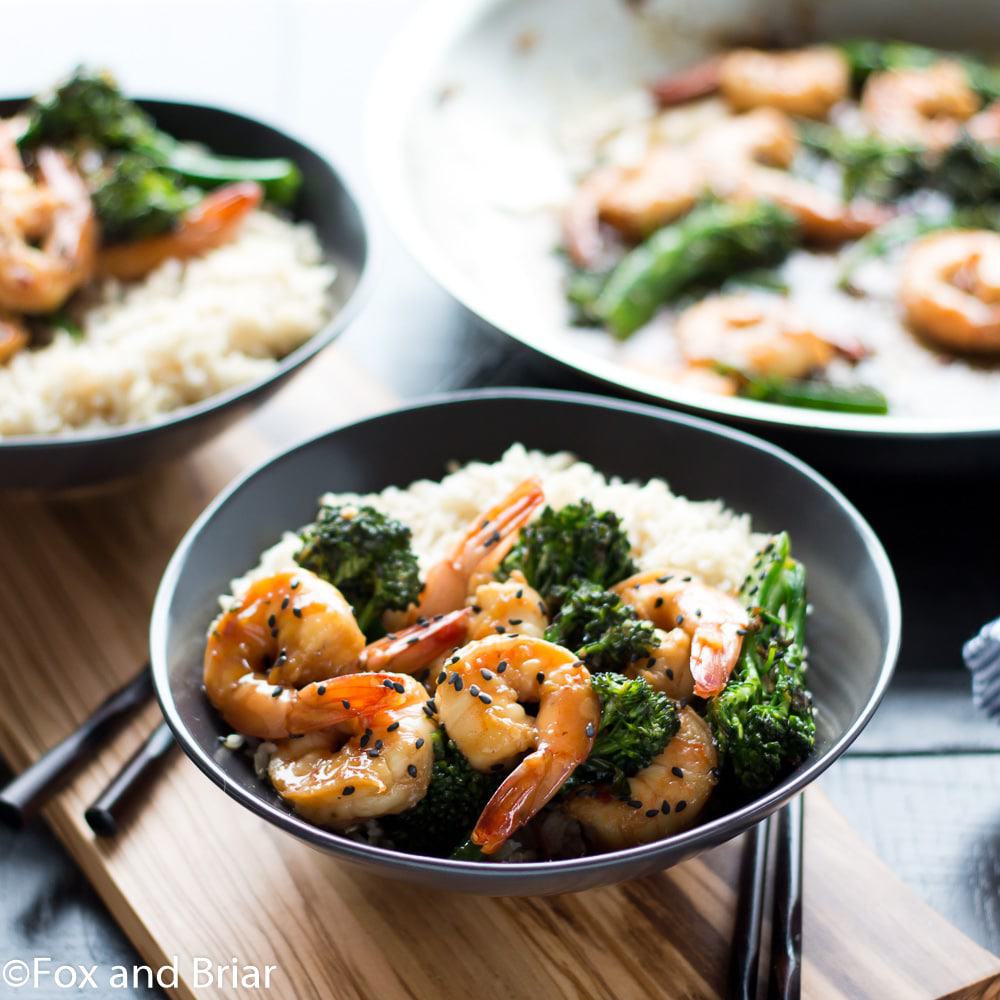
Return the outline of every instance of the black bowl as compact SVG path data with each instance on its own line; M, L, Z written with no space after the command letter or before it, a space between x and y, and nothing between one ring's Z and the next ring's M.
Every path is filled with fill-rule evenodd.
M336 309L330 321L302 345L282 359L271 374L165 415L156 421L94 431L68 432L55 436L16 436L0 438L0 487L52 489L87 486L125 476L180 455L213 436L261 402L285 380L343 331L361 304L363 279L370 252L369 239L360 207L335 169L319 154L281 131L245 116L217 108L158 100L141 100L141 104L164 130L178 138L203 143L219 153L252 157L286 157L294 161L303 173L303 184L292 212L295 218L313 224L326 258L338 268L334 289ZM0 117L9 116L25 104L24 98L0 101Z
M543 894L582 890L665 868L740 834L808 785L846 749L871 717L889 682L899 646L900 610L894 575L878 540L856 510L836 489L791 455L738 431L652 407L566 393L503 390L437 398L328 432L287 451L232 484L210 506L185 536L166 571L155 602L150 642L154 679L162 710L180 745L196 764L231 797L275 825L323 851L377 872L442 888L494 895ZM496 460L512 441L548 451L569 449L605 473L630 478L665 477L675 491L692 498L723 498L734 510L750 512L759 530L789 529L796 554L807 565L813 614L810 621L811 683L818 708L819 740L815 755L768 793L674 837L632 849L574 860L509 865L446 861L412 856L351 841L298 818L255 776L247 758L219 748L218 738L228 730L206 700L200 680L205 633L229 580L256 563L260 552L287 530L310 520L323 491L372 491L424 477L440 478L450 460Z

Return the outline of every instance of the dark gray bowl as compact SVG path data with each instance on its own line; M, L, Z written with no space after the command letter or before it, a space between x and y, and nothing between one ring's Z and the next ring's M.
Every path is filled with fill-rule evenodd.
M288 157L301 168L304 182L293 211L294 217L313 224L327 259L338 268L334 291L336 308L331 320L305 343L282 359L272 374L171 413L156 421L100 431L69 432L56 436L24 436L0 438L0 488L60 489L87 486L133 474L148 466L172 459L214 436L265 399L293 373L343 331L361 304L363 279L370 252L369 239L361 209L334 167L312 149L274 128L240 114L211 107L147 99L140 102L164 130L179 138L204 143L218 153L256 157ZM0 100L0 117L8 116L24 105L25 99Z
M235 482L214 501L188 532L167 568L155 602L150 641L154 678L163 713L187 755L227 794L268 821L323 851L375 872L440 888L494 895L545 894L587 889L665 868L738 835L808 785L840 755L870 719L891 678L900 640L900 610L895 578L880 543L856 510L834 487L792 456L738 431L652 407L566 393L504 390L439 397L329 432L291 449ZM512 441L548 451L568 449L606 473L631 478L662 477L688 498L722 498L736 510L749 512L760 530L789 529L796 554L807 566L814 613L810 621L811 683L818 708L819 742L814 756L763 797L728 810L685 833L642 847L575 860L509 865L446 861L413 856L357 843L315 826L294 815L254 774L246 758L218 748L217 739L228 731L205 698L200 680L205 633L229 580L245 571L285 530L309 521L323 491L371 491L443 474L448 460L496 460Z

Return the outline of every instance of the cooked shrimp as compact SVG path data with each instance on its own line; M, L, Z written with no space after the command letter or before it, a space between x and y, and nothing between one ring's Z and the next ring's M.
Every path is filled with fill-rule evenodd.
M520 571L514 571L506 581L493 581L480 585L472 598L471 610L473 614L469 626L469 640L475 640L506 632L538 638L542 637L549 623L545 605L537 591L530 587Z
M473 831L472 839L487 855L498 849L512 834L537 814L590 752L599 719L599 701L590 684L590 673L568 650L541 639L524 636L496 635L468 644L445 663L446 679L440 680L434 698L439 718L453 741L476 769L485 771L510 765L523 753L528 752L495 792ZM520 703L538 703L538 713L533 719Z
M233 240L247 217L259 204L262 198L262 188L254 182L238 182L221 187L205 196L199 204L185 214L176 231L106 248L100 252L98 267L100 274L124 280L135 280L143 277L169 259L186 259L204 254Z
M724 56L713 56L693 65L679 70L669 72L652 83L649 89L661 107L668 108L716 93L720 86L720 72Z
M277 793L305 818L324 827L343 828L361 820L404 811L417 804L427 793L433 762L431 737L438 726L424 710L428 699L426 689L409 675L371 673L343 676L305 688L299 694L295 720L305 737L281 741L269 760L268 775Z
M628 677L641 677L657 690L676 700L690 698L694 691L694 682L691 672L691 637L682 627L673 627L667 631L657 628L657 644L650 652L648 658L636 661L628 665L624 672Z
M747 113L723 119L706 128L693 142L693 153L700 164L713 176L720 173L731 174L734 168L742 168L751 164L782 168L790 166L799 148L798 136L793 122L787 115L771 108L760 108Z
M629 779L629 799L621 800L605 789L592 789L589 794L577 793L560 805L562 811L578 821L590 841L606 850L621 849L658 840L681 831L694 823L707 802L718 780L718 756L708 724L690 708L680 710L680 725L677 733L650 765Z
M347 602L336 588L308 571L298 570L256 580L235 605L220 616L210 632L204 658L204 686L209 699L233 730L263 739L280 739L300 731L292 721L302 685L366 669L393 667L416 669L453 648L459 635L454 629L466 612L417 625L405 632L380 640L368 647Z
M710 367L720 366L747 377L771 375L786 378L799 378L824 368L839 354L856 359L864 355L859 345L847 342L839 343L816 332L789 303L778 297L747 293L709 296L684 311L675 325L674 333L684 358L692 365Z
M738 659L748 622L746 611L735 598L697 579L681 570L654 570L640 573L621 582L612 589L644 619L663 629L681 628L691 639L689 664L694 693L702 697L709 697L721 691Z
M835 48L827 45L783 52L768 52L751 49L740 49L729 52L722 58L719 68L719 86L726 100L737 112L767 106L791 115L820 119L826 118L832 106L848 97L849 69L846 58Z
M930 234L914 242L903 261L900 279L900 296L907 322L938 345L951 350L974 353L1000 352L1000 234L983 230L956 231Z
M418 615L428 617L464 607L468 596L482 583L487 581L515 541L520 528L545 499L538 480L528 479L520 484L503 500L491 509L476 517L450 554L429 570L418 604L404 613L385 616L391 628L404 621L412 621Z
M987 145L1000 145L1000 101L995 101L967 121L965 130L976 140Z
M20 194L15 198L12 183L19 171L5 171L8 180L0 188L0 196L5 201L15 200L18 206L12 210L0 208L0 308L19 313L44 313L54 311L93 274L97 242L97 227L90 196L81 177L62 153L50 148L42 148L36 153L39 176L45 191L30 190L19 180Z
M932 149L941 149L951 144L959 135L961 124L975 114L980 106L980 100L969 84L966 70L959 63L943 60L927 67L895 70L873 74L867 79L859 105L870 126L879 133L893 138L920 142Z
M29 334L23 323L17 318L0 314L0 365L4 364L9 360L29 343Z

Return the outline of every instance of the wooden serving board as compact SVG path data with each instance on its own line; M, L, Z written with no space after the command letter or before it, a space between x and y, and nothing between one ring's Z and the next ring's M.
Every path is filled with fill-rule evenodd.
M316 853L259 820L222 794L179 753L172 756L144 805L114 840L94 839L81 813L158 720L151 705L84 769L48 808L46 816L142 955L154 969L177 961L177 994L185 998L262 995L277 998L476 998L709 998L724 995L740 852L736 842L656 876L606 889L553 898L493 899L428 892L368 875ZM392 401L336 347L298 376L257 415L184 461L98 495L56 499L0 496L0 604L4 609L4 654L0 659L0 750L15 770L25 766L79 723L108 692L125 681L146 656L147 621L159 575L180 535L228 478L299 435L371 413ZM807 794L803 993L814 998L1000 998L1000 960L970 941L915 897L875 858L818 790ZM210 988L196 974L196 959L209 966L275 966L268 989L233 986L230 972Z

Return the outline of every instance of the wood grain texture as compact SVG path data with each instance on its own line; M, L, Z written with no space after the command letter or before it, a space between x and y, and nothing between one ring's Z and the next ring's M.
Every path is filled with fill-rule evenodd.
M182 997L252 995L230 987L195 991L190 973L193 958L278 966L268 995L278 998L463 997L474 983L476 997L715 997L723 995L734 911L738 845L732 844L652 878L575 895L543 899L492 899L431 893L372 877L322 856L268 826L225 797L178 754L148 793L149 801L113 842L95 841L84 823L81 811L152 727L157 713L152 706L92 761L47 809L47 818L147 962L156 966L178 957ZM388 402L386 395L333 349L297 378L257 416L189 459L98 496L70 500L0 499L0 588L7 624L0 676L6 694L0 709L0 749L13 766L22 767L78 723L109 690L125 680L144 656L148 615L157 579L176 541L214 492L233 474L295 436L298 414L328 413L330 424L373 411ZM1000 961L975 945L918 900L869 852L820 792L813 792L807 806L804 989L808 997L987 997L1000 975Z

